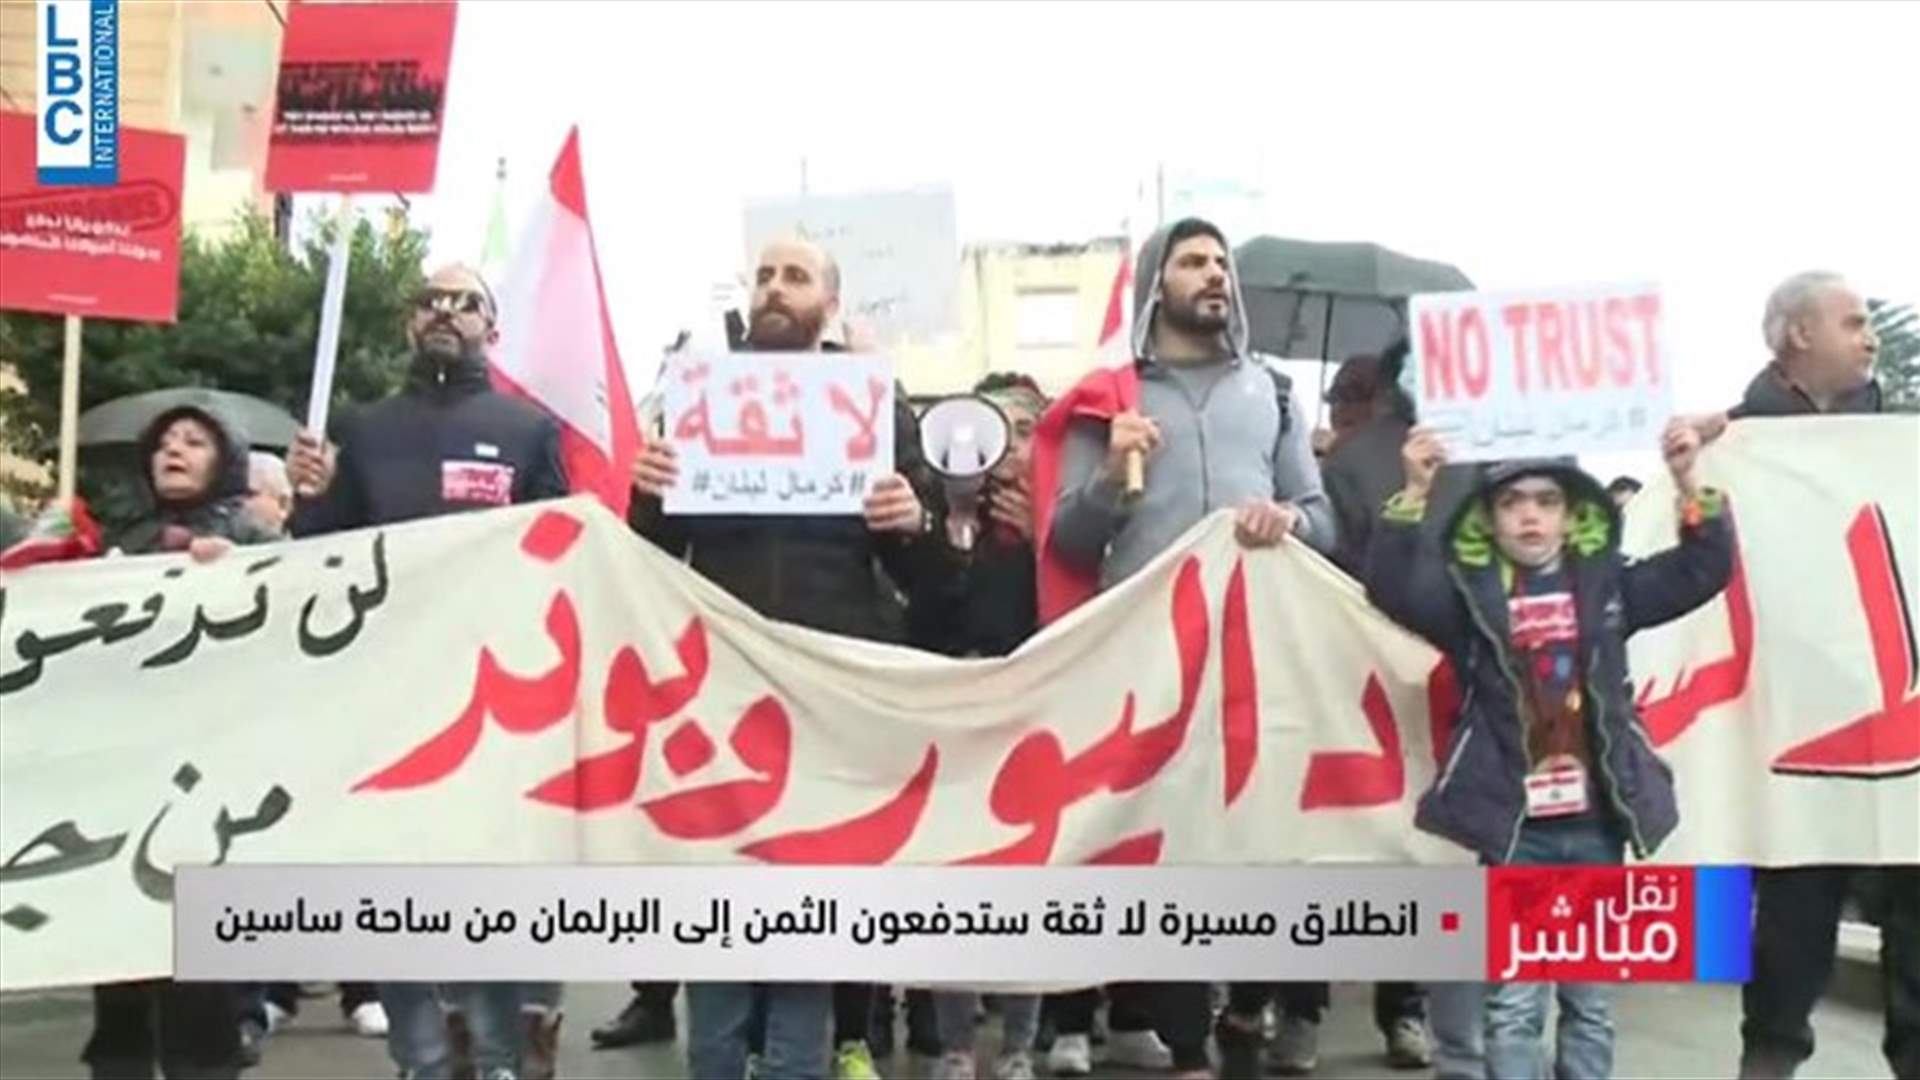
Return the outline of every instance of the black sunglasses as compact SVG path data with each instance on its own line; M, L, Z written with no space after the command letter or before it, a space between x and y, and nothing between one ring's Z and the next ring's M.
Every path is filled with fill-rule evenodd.
M414 298L414 304L417 309L448 314L475 315L485 315L490 313L490 304L487 297L478 291L461 289L446 289L429 287L419 291Z

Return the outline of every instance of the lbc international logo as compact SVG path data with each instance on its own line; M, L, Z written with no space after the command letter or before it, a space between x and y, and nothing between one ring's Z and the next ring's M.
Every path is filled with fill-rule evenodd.
M36 112L37 182L44 185L114 185L119 179L119 54L117 0L38 0L35 53L38 106Z

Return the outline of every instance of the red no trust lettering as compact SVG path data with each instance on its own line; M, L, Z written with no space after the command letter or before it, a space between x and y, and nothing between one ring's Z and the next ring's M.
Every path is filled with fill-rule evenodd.
M872 460L877 452L877 429L879 408L887 390L886 382L878 378L869 378L867 387L869 400L865 406L860 405L839 385L830 385L828 389L830 406L836 411L850 418L857 427L856 434L849 438L846 445L847 458L854 462Z

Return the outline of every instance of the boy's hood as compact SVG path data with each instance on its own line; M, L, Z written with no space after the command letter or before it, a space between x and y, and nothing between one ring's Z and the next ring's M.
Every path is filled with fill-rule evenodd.
M1506 483L1527 476L1546 476L1556 481L1567 495L1570 526L1566 545L1576 559L1590 559L1618 549L1622 535L1619 511L1598 480L1578 467L1571 458L1512 459L1488 464L1481 470L1473 493L1455 512L1445 534L1451 540L1453 561L1465 566L1479 568L1494 564L1497 554L1490 501L1494 490Z

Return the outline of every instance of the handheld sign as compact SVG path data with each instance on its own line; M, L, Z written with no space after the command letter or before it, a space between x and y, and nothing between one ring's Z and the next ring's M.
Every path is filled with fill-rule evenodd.
M890 361L874 356L822 353L755 353L721 354L683 352L671 354L663 378L664 434L679 454L680 477L663 502L669 514L858 515L874 481L894 471L894 385Z
M1462 292L1412 296L1409 311L1411 350L1403 379L1415 400L1422 423L1437 429L1453 461L1477 461L1552 455L1649 449L1654 446L1672 411L1672 369L1663 338L1661 297L1656 287L1639 285L1496 293Z
M273 191L338 192L425 192L433 190L455 23L454 3L428 2L376 4L303 2L291 5L281 52L264 187Z
M836 260L842 273L842 315L871 326L879 342L890 343L906 338L925 340L954 330L960 266L954 200L951 189L836 195L753 202L745 208L746 265L752 266L766 242L792 235L817 243Z

